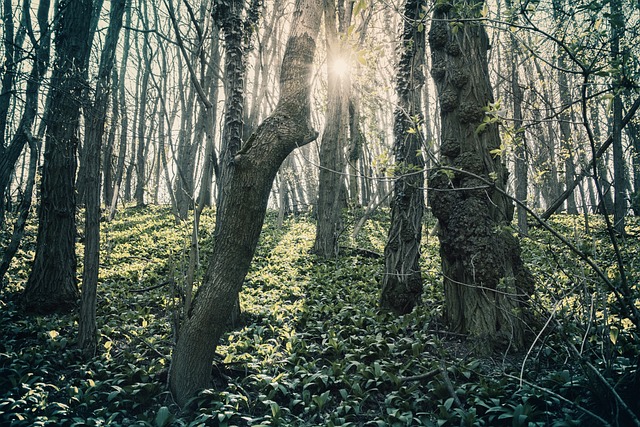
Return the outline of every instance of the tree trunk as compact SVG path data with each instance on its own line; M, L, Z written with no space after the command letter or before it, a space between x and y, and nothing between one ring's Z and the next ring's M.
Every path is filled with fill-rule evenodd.
M503 193L507 182L507 170L500 156L493 156L490 152L501 147L497 124L485 110L490 110L494 102L489 78L487 55L489 41L483 25L468 12L483 10L483 0L470 0L454 6L451 1L436 5L429 35L432 57L431 73L438 91L441 119L441 141L440 161L443 168L431 173L429 198L433 212L440 224L438 235L440 242L446 306L445 315L451 329L455 332L469 335L475 342L480 353L488 353L503 348L523 349L531 332L527 324L529 317L527 301L533 290L533 278L521 261L519 241L511 234L510 225L513 215L513 205ZM460 23L455 32L448 20ZM493 181L493 185L488 185L482 180Z
M214 18L223 31L225 43L225 63L224 70L225 92L225 106L224 125L222 133L222 143L220 159L220 179L218 183L218 204L220 205L225 194L224 188L229 177L229 172L233 167L233 160L243 141L243 123L245 98L246 56L247 49L243 45L243 38L250 41L253 31L251 23L243 23L242 14L245 6L243 0L231 0L227 2L221 2L214 7ZM258 12L250 9L257 8L257 2L252 0L252 5L247 14Z
M145 137L146 129L146 113L148 98L148 89L151 70L151 55L148 38L148 35L145 31L142 52L142 56L138 58L140 66L143 67L142 78L140 84L140 93L137 129L137 147L135 167L136 167L136 178L135 199L137 208L145 205L146 164L146 149L148 142ZM148 26L145 10L143 13L143 24L146 29Z
M328 0L324 2L325 28L327 39L327 72L328 76L327 95L327 111L320 149L320 163L317 208L317 225L313 252L325 259L335 258L338 253L338 240L343 228L342 217L342 211L346 206L343 192L345 188L344 175L346 159L344 151L347 145L348 110L347 99L349 88L347 83L348 79L344 70L336 69L336 64L346 61L340 49L335 19L336 11L336 6L333 0Z
M76 150L78 143L78 131L81 105L78 101L82 96L85 84L82 76L87 65L91 46L87 44L92 7L92 0L60 0L56 13L58 17L55 40L57 55L51 79L53 89L47 126L41 189L41 200L35 259L34 264L23 294L23 300L27 309L31 311L45 313L70 309L76 307L77 299L75 240L76 236L75 197Z
M189 312L181 328L173 355L169 383L171 391L178 404L183 405L200 390L210 385L212 365L215 350L252 260L265 216L266 208L272 184L279 167L289 153L297 147L308 143L318 137L310 122L310 80L316 41L321 15L318 2L311 0L298 0L280 77L281 90L280 101L271 116L264 121L236 155L229 170L229 179L223 189L225 194L219 207L212 251L207 271Z
M424 24L421 20L421 15L426 4L423 0L407 0L404 12L404 27L401 43L401 55L397 68L397 77L396 88L398 100L394 120L394 148L395 160L394 173L395 177L393 194L391 204L391 222L385 250L385 265L380 302L381 307L402 314L410 312L419 301L422 293L422 278L419 264L424 204L424 160L421 153L421 144L423 140L422 99L421 94L425 79L423 72L425 63L425 39Z
M519 60L519 50L518 41L514 33L510 33L510 66L511 90L513 105L513 138L515 145L515 195L517 199L523 203L527 203L528 193L528 156L527 147L523 125L523 114L522 110L523 96L523 90L520 85L518 68ZM518 227L521 234L528 235L527 211L523 206L517 205L517 215ZM512 4L511 0L507 0L507 8L511 10Z
M625 171L625 161L622 140L622 120L623 112L621 83L623 70L621 70L614 78L613 87L613 127L612 132L613 144L614 189L614 228L617 234L621 235L625 235L625 217L627 209L627 188L629 183ZM621 0L610 0L610 20L612 36L611 39L611 50L612 62L622 67L620 47L620 41L624 35L625 25L625 18L623 14Z
M117 161L112 197L109 202L109 221L113 220L115 215L121 186L125 170L125 165L128 140L128 113L126 101L126 96L125 77L127 66L130 46L131 10L131 5L129 2L126 6L123 44L124 46L122 59L120 64L119 79L117 90L118 91L119 113L121 118L120 129L120 137Z
M111 0L109 25L100 60L94 102L86 108L91 114L86 119L85 148L85 233L84 264L82 280L82 290L79 323L78 342L81 349L87 357L94 357L98 341L96 318L96 304L99 267L100 237L100 164L101 148L109 100L109 82L114 62L119 34L122 26L122 21L126 0Z
M15 71L13 53L10 49L18 49L12 34L13 17L11 11L11 1L5 1L5 14L4 19L6 24L5 37L5 68L0 91L0 230L4 225L5 203L5 192L9 185L18 158L28 140L38 107L38 95L44 75L49 65L51 33L48 27L48 17L50 6L50 0L42 0L38 6L37 19L40 32L40 40L34 48L35 58L27 82L25 93L25 106L17 130L8 146L5 147L7 119L11 96L14 92L13 85ZM25 30L32 40L36 40L30 19L25 21ZM23 2L23 14L29 14L29 2Z
M219 181L219 166L215 148L215 134L217 115L218 83L218 71L220 64L220 56L218 38L218 30L215 26L211 44L211 52L206 74L207 84L209 88L208 97L212 106L204 106L205 122L205 147L203 163L203 168L200 186L200 191L198 203L204 206L213 206L212 193L212 188L213 178Z
M632 157L633 179L633 191L631 201L632 206L635 216L640 216L640 126L632 122L627 127L628 136L632 143Z

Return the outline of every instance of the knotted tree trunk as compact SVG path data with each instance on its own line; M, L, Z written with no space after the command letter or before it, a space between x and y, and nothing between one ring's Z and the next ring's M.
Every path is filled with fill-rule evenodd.
M491 155L491 151L501 147L496 118L491 112L493 101L487 62L488 37L481 23L473 20L483 8L484 0L467 0L460 2L444 2L436 6L429 37L432 54L431 73L437 87L441 113L441 165L451 169L440 169L430 176L429 197L432 209L440 224L439 236L446 304L446 317L452 330L476 338L479 352L486 353L509 346L522 349L530 335L527 299L533 291L532 277L521 260L519 243L511 226L513 207L511 201L500 191L506 188L507 170L500 156Z
M269 195L274 178L282 162L295 148L306 144L316 139L318 135L310 123L310 78L321 14L318 1L311 0L297 0L291 34L287 44L280 75L281 95L275 110L257 129L235 156L229 168L229 177L221 191L225 192L219 207L212 251L203 282L195 296L191 310L186 315L173 353L171 372L169 381L171 392L179 405L183 405L197 392L211 385L212 362L217 344L223 332L253 257L264 220Z

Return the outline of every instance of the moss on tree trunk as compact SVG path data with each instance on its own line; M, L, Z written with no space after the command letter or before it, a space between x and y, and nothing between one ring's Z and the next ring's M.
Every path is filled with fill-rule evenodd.
M431 175L429 199L433 212L438 219L446 304L446 318L453 331L469 335L477 341L478 349L481 353L507 348L523 348L531 331L527 325L529 318L527 301L533 290L533 279L521 260L519 243L511 226L513 207L510 200L496 189L505 189L508 173L500 156L492 155L491 151L500 148L498 128L491 111L494 102L490 82L487 62L488 38L481 22L468 19L480 16L484 1L470 0L454 3L441 3L436 7L429 35L432 57L431 73L437 86L442 119L440 163L449 170L440 169ZM494 181L494 186L489 186L477 176Z

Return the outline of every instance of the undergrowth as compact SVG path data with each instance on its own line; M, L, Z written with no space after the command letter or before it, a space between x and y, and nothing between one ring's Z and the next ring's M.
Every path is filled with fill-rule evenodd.
M230 329L219 344L212 374L214 387L199 394L182 411L177 408L166 388L174 332L172 325L180 303L188 261L190 225L175 223L168 208L127 209L112 223L104 223L98 307L99 355L85 362L75 344L78 315L27 316L21 312L18 296L24 285L33 256L35 228L30 227L0 296L0 425L22 426L43 425L235 426L240 425L323 426L527 426L630 425L632 421L620 405L619 398L638 414L637 389L638 334L592 271L544 231L536 228L523 243L524 257L538 282L534 301L545 326L528 353L479 358L461 336L449 333L442 321L443 296L441 289L437 238L427 234L433 224L426 222L422 264L425 288L422 304L409 315L396 317L377 309L379 283L384 261L382 257L388 218L383 212L368 222L355 240L345 231L341 255L336 260L322 261L311 255L315 226L311 217L290 217L278 228L275 214L269 214L252 267L240 297L242 312L240 324ZM591 218L592 232L586 233L579 217L560 216L553 219L554 226L591 257L616 281L616 271L608 239L598 218ZM638 222L630 219L631 236L623 245L630 278L637 278ZM208 241L213 228L213 212L204 212L200 235L202 242ZM201 246L199 271L201 277L209 247L206 243ZM586 364L593 365L606 381L596 379ZM82 253L82 235L77 252Z

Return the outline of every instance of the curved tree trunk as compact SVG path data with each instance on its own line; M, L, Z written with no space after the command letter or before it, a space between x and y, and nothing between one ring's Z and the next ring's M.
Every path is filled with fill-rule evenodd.
M425 2L421 0L408 0L405 6L401 57L398 64L396 89L398 97L398 105L395 112L394 125L395 180L391 208L391 222L385 250L385 265L380 302L381 307L390 309L399 314L409 313L419 301L422 291L422 279L419 264L424 204L424 160L421 153L422 131L422 88L425 79L423 72L425 61L425 33L420 18Z
M431 175L429 198L433 212L438 219L446 305L446 317L452 331L469 335L476 340L479 352L484 353L507 347L523 348L529 335L527 301L533 290L532 277L521 262L519 241L513 236L510 226L513 215L513 205L503 194L474 176L493 181L495 187L502 190L506 187L507 171L501 159L489 153L500 146L500 141L497 124L485 121L491 117L483 111L494 102L489 77L487 58L489 40L483 26L468 11L481 11L484 0L468 0L455 6L449 1L436 6L429 36L432 55L431 73L438 89L442 123L442 145L440 155L441 165L453 169L437 171ZM461 18L463 23L454 32L448 20Z
M56 13L59 17L55 40L57 55L51 80L53 88L47 126L41 190L41 200L35 261L23 295L23 300L27 310L44 313L74 308L77 303L75 237L76 239L75 198L76 153L78 142L78 131L81 105L78 100L82 97L85 86L83 74L88 62L90 47L88 43L92 4L92 0L60 0Z
M291 36L287 44L280 77L281 93L279 102L275 110L258 128L233 159L225 186L214 233L214 242L207 272L182 325L173 354L169 383L171 392L179 405L183 405L200 390L210 386L212 363L216 347L231 313L254 254L264 219L271 186L281 164L289 153L299 146L309 143L318 136L310 122L310 78L321 14L318 2L313 0L297 0Z

